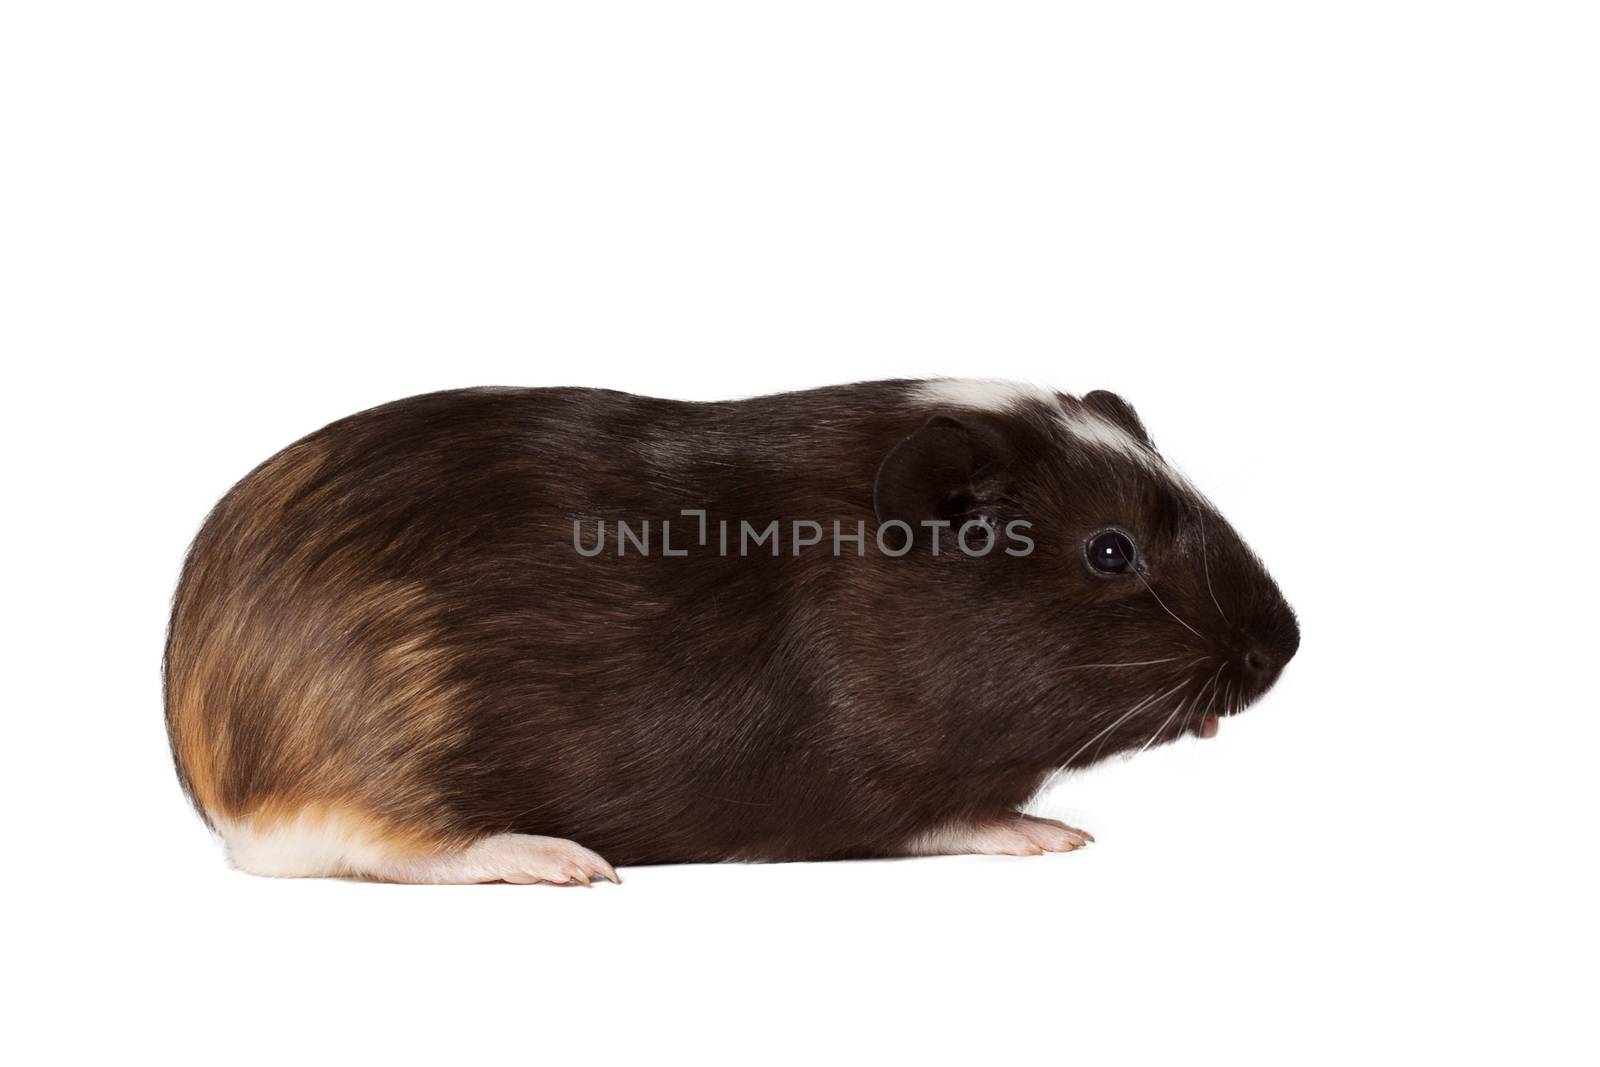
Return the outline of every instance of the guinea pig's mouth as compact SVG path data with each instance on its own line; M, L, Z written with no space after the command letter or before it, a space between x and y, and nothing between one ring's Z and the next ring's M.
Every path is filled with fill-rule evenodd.
M1207 739L1216 737L1219 731L1220 719L1217 714L1207 714L1194 726L1193 731L1197 737Z

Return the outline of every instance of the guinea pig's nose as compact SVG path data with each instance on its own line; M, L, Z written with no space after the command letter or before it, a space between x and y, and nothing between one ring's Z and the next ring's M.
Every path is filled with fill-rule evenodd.
M1268 686L1276 676L1281 667L1281 662L1265 645L1258 645L1245 650L1237 662L1246 685L1252 688Z
M1291 619L1287 624L1272 627L1268 635L1262 635L1243 650L1238 660L1241 671L1250 683L1263 686L1271 683L1296 652L1299 644L1298 626Z

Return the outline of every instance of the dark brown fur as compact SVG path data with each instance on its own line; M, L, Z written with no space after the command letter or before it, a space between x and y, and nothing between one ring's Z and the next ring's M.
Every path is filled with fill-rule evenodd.
M911 382L877 382L727 403L685 403L586 389L478 389L413 397L338 421L265 462L223 498L193 544L177 594L167 652L167 717L180 776L208 818L237 818L321 806L362 815L394 838L449 845L507 831L572 839L620 864L733 859L776 860L895 854L918 832L1018 809L1052 771L1193 730L1203 709L1234 712L1265 690L1299 641L1292 615L1258 561L1206 502L1130 457L1073 440L1043 404L1000 414L949 409L945 425L926 429L936 410L907 400ZM918 433L901 470L887 472L878 506L931 507L940 515L1031 521L1032 555L974 558L924 542L902 559L876 551L874 491L887 455ZM1108 580L1085 568L1083 538L1108 523L1136 531L1148 573ZM652 553L583 557L572 546L575 517L590 540L597 519L652 525ZM719 556L714 532L718 519L783 522L783 555ZM788 520L866 522L866 555L833 555L830 542L791 553ZM1143 438L1132 409L1107 393L1059 401L1070 411L1092 410ZM1117 714L1174 685L1177 691L1094 741ZM708 510L712 545L696 547L689 507ZM665 559L657 550L663 518L689 556Z

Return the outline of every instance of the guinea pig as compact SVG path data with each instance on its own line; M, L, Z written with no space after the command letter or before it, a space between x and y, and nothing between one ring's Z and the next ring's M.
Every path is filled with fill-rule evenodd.
M1192 734L1205 737L1268 690L1299 645L1297 620L1264 567L1199 491L1162 458L1131 405L1107 391L1077 397L998 381L933 380L860 383L729 402L681 402L586 388L479 388L417 396L348 416L294 443L246 475L209 514L188 553L174 601L164 665L166 723L181 784L240 869L259 874L436 883L616 881L613 864L798 860L966 853L1033 854L1078 849L1090 834L1020 810L1053 774Z

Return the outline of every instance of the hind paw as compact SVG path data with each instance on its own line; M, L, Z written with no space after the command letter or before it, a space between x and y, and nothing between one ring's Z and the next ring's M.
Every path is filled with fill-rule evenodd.
M501 881L517 884L545 883L563 885L580 884L588 887L596 879L603 879L618 885L620 881L611 865L596 853L574 842L562 839L525 835L504 835L493 839Z
M596 853L570 840L524 834L500 834L483 839L457 852L381 865L368 875L385 880L419 883L450 884L497 882L521 884L589 885L599 878L620 884L620 880L611 865Z

